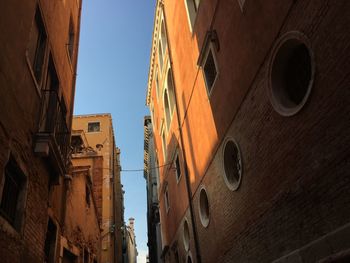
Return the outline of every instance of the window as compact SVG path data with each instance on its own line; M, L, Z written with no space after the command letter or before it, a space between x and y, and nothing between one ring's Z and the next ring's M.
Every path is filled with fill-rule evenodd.
M46 47L47 38L42 18L40 12L39 8L37 8L35 15L33 26L31 33L30 38L28 49L28 55L31 66L36 80L38 84L40 83L42 76L43 67Z
M69 56L71 62L73 62L73 58L74 44L75 38L74 27L73 22L71 17L70 19L69 28L68 41L68 45L67 43L68 48L68 52Z
M156 79L155 77L156 85L156 93L158 99L160 94L159 86L158 71L156 73Z
M181 170L179 156L180 155L176 154L174 165L175 166L176 176L177 182L179 182L181 175Z
M305 104L310 94L313 83L315 68L313 55L309 47L310 45L306 36L301 33L293 31L282 36L278 41L272 52L272 56L269 67L269 93L272 105L278 113L284 116L290 116L296 114Z
M167 89L165 89L164 92L163 102L164 104L165 118L167 131L169 131L171 119L170 107L169 102L169 98Z
M208 93L209 94L211 94L212 89L214 85L218 75L218 72L215 57L213 48L211 42L210 44L207 53L207 57L206 55L202 68L203 66L204 77Z
M163 56L162 52L161 41L159 41L158 54L159 64L160 70L162 73L163 63Z
M48 224L45 242L45 262L50 263L54 263L55 261L55 254L56 240L57 228L53 221L52 222L51 217L48 222Z
M245 4L245 0L238 0L239 5L242 12L243 12L244 4Z
M198 9L200 2L200 0L185 0L188 17L190 25L191 32L193 29L194 25Z
M88 132L99 132L100 130L100 122L92 122L88 123Z
M63 250L63 255L62 262L67 263L76 263L78 259L76 255L75 255L65 248Z
M12 156L10 156L9 160L5 167L4 176L4 180L1 198L0 209L0 215L6 219L15 229L19 231L21 227L21 222L24 204L24 196L25 176Z
M164 165L166 162L166 144L165 133L164 129L163 129L161 137L162 139L163 156L164 160Z
M169 195L168 190L168 186L166 186L165 191L164 198L165 196L165 207L167 214L170 208Z
M90 207L90 190L88 185L86 183L85 188L85 200L88 207Z
M239 186L241 181L242 171L242 164L240 151L237 144L231 138L227 138L225 141L223 149L223 156L224 174L224 178L227 185L229 189L233 191L237 190Z
M187 220L185 219L183 226L183 242L185 250L188 251L189 249L190 235L189 226Z
M200 190L199 203L199 212L200 220L203 226L206 227L209 225L209 218L210 214L209 207L209 203L207 193L204 187Z
M42 110L39 128L40 131L49 133L54 130L56 113L59 99L58 96L59 83L57 75L52 58L50 57L47 73L46 81L45 85L42 90L43 94L42 99Z
M161 27L161 39L162 49L163 59L165 56L165 52L167 47L167 43L166 32L164 20L162 20Z
M90 256L88 250L84 248L83 252L84 250L84 263L89 263L89 260Z
M175 92L173 79L172 70L169 68L167 75L167 88L169 93L168 93L170 109L170 115L172 115L175 107Z

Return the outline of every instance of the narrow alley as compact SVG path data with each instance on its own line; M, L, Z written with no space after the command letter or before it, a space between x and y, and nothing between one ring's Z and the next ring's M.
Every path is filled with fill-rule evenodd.
M121 1L55 0L0 0L0 147L0 263L269 263L350 263L350 0L182 0Z

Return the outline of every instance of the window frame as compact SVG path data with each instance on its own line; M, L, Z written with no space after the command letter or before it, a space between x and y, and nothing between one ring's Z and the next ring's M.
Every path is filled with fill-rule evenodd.
M164 191L164 198L165 206L166 214L168 214L170 209L170 204L169 193L168 184L166 184Z
M48 40L48 36L43 16L39 5L36 6L34 17L32 21L33 21L29 36L29 38L26 49L25 54L25 59L31 76L35 86L37 92L40 97L41 95L41 88L45 80L45 74L48 61L48 53L49 47ZM44 41L41 67L40 80L37 79L34 67L35 62L37 59L38 39L35 40L34 60L32 61L30 57L30 49L33 38L32 34L33 34L34 27L37 27L39 34L44 35L45 39Z
M242 153L240 148L237 142L233 137L229 136L227 136L224 141L222 145L222 155L221 159L222 167L222 176L223 174L224 181L229 190L233 191L237 191L241 185L243 173L244 173ZM240 170L239 179L238 177L237 183L233 183L229 182L228 175L227 177L225 166L225 152L226 146L228 142L233 142L237 150L237 154L239 159Z
M101 128L101 122L99 121L90 121L86 124L88 124L87 127L87 133L98 133L102 131ZM91 124L95 124L93 123L98 123L99 125L99 130L97 131L89 131L89 125Z
M200 0L190 0L184 0L184 3L187 15L190 32L193 33L197 18L198 14L198 12L201 2ZM191 1L193 3L194 9L194 16L192 21L191 13L188 6L188 1ZM197 2L197 1L198 1L198 5Z
M210 41L207 46L207 50L205 51L205 55L201 64L201 67L204 80L207 93L208 97L210 98L212 94L215 87L215 85L219 77L219 69L217 60L216 55L215 49L213 45L212 41ZM205 65L206 63L210 52L211 52L213 59L216 72L216 75L212 85L211 84L211 88L209 89L206 76L205 69Z
M3 169L3 175L0 184L0 215L1 221L6 222L17 234L22 234L24 220L24 216L26 204L28 182L27 177L23 169L12 153L9 153L7 161ZM1 209L4 196L4 191L6 183L6 177L7 177L6 173L7 165L12 165L12 169L16 170L17 175L19 178L19 183L16 203L15 205L15 212L13 222L11 222L9 217L3 209Z
M177 184L178 184L182 177L182 173L180 160L180 156L178 150L177 150L175 154L174 163L175 172ZM177 160L179 164L178 166L177 164ZM179 170L179 175L178 173Z

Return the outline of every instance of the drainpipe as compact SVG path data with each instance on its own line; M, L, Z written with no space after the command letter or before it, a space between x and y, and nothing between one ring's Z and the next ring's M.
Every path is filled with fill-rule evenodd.
M187 195L189 203L190 214L193 233L195 246L197 263L201 263L201 258L199 242L198 235L195 218L194 215L194 211L192 199L192 193L188 171L187 161L186 154L184 147L184 143L182 130L179 110L178 105L178 101L177 97L175 81L174 75L172 72L172 78L174 89L175 105L177 117L178 126L180 138L182 154L183 154L186 185ZM165 28L167 39L169 57L171 68L172 69L173 62L172 59L172 55L171 51L170 42L168 39L169 34L168 33L167 20L164 8L164 3L161 2L161 7L163 12Z

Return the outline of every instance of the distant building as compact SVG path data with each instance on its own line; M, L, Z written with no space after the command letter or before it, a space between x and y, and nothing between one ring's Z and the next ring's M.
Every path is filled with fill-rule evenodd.
M78 132L82 131L85 135L86 140L89 146L90 151L98 153L97 155L103 157L102 168L96 168L102 172L97 174L91 173L99 177L92 178L92 181L97 208L99 212L101 224L101 263L122 262L122 257L123 220L124 211L123 202L123 196L120 179L120 150L116 147L112 122L111 114L92 114L90 115L82 115L74 116L73 123L73 129ZM87 153L74 159L76 164L92 166L93 162L97 160Z
M74 97L80 28L81 0L73 1L45 1L30 0L26 1L1 1L0 6L0 143L0 261L6 263L29 262L59 262L65 254L62 239L65 235L66 203L66 184L69 172L70 154L69 149Z
M126 250L127 250L124 258L124 262L127 263L136 263L137 261L137 255L138 255L136 242L136 238L134 229L134 225L135 219L133 218L129 218L129 224L127 225L125 230L126 234L125 233L126 239Z
M159 202L158 198L159 182L159 171L157 157L154 146L154 138L152 126L151 117L147 115L144 119L144 177L146 181L147 199L147 217L148 233L149 261L153 263L162 262L161 257L162 250L161 231L160 221L159 214Z
M349 160L350 130L350 51L349 47L350 39L349 23L350 1L321 1L233 0L213 1L194 0L174 1L159 1L156 5L146 101L151 113L155 150L159 164L159 210L162 235L162 258L168 262L350 262L350 194Z

